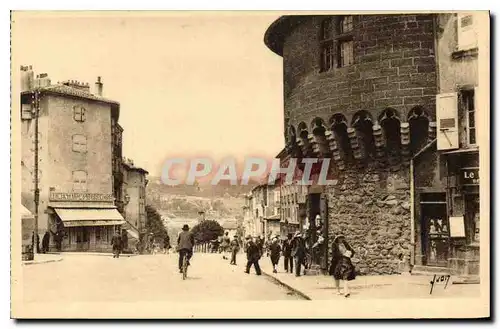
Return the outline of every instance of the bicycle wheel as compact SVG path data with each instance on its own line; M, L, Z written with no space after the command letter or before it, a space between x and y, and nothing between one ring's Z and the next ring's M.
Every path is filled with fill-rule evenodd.
M187 277L187 266L188 268L187 261L187 257L185 254L183 258L182 269L183 279L184 281Z

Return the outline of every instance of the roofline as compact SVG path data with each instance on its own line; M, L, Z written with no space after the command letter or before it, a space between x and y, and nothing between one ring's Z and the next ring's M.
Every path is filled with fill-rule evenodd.
M313 17L313 15L288 15L280 17L271 24L266 31L264 35L264 42L269 49L279 56L283 56L283 50L284 40L286 36L290 33L290 31L303 22Z
M146 174L148 174L150 173L146 170L140 167L133 166L128 164L124 162L121 164L129 169L129 170L142 172Z
M21 95L25 95L30 94L36 91L43 93L51 94L60 95L77 98L86 99L88 100L120 106L119 102L104 98L104 97L93 95L95 94L88 94L88 96L79 95L66 93L51 89L43 88L38 88L30 90L21 92Z

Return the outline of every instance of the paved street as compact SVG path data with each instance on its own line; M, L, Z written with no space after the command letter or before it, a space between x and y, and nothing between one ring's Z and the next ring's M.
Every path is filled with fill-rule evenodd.
M151 302L164 301L242 301L283 300L300 300L301 298L263 276L250 275L244 274L241 266L230 266L227 261L223 261L219 254L199 254L194 255L187 280L183 281L177 269L177 254L163 255L145 255L115 259L111 257L91 255L63 255L64 260L60 262L23 266L24 297L26 302L46 303L55 302L132 302L147 301ZM242 261L244 256L240 255Z

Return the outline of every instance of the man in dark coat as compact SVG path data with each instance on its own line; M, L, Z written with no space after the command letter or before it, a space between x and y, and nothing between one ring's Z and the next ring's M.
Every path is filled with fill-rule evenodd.
M291 253L292 255L292 240L293 236L292 233L289 233L286 240L283 243L283 250L284 264L284 268L286 272L290 271L290 273L293 273L293 259Z
M247 255L247 263L245 273L249 274L251 266L253 265L255 269L257 275L261 275L261 269L259 263L262 254L261 253L259 246L253 241L252 240L251 236L247 236L247 247L246 251Z
M122 249L122 239L120 234L118 230L117 230L112 238L111 243L111 244L113 248L113 258L119 258L120 253Z
M295 274L297 277L301 275L301 267L304 263L305 258L306 254L305 240L301 236L300 232L297 232L293 240L292 245L293 245L292 254L295 260L295 266L296 272Z
M44 235L42 239L42 253L45 253L49 251L50 234L48 230L47 230Z

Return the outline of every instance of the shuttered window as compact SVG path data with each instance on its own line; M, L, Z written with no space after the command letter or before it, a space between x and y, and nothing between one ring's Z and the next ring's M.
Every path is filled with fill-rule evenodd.
M457 93L447 93L445 94L440 94L436 96L436 105L437 127L437 146L438 150L450 150L459 148L458 121Z
M74 152L83 153L87 152L87 141L86 136L77 134L72 136L72 142L73 146L72 148Z
M477 47L477 27L476 29L477 24L475 15L471 14L464 14L460 13L457 17L457 37L458 47L457 47L459 51L464 50L469 50Z
M87 190L87 173L84 171L73 171L73 191L78 192L86 192Z

